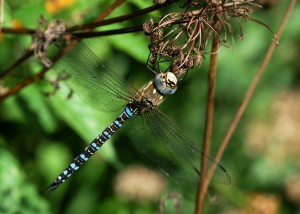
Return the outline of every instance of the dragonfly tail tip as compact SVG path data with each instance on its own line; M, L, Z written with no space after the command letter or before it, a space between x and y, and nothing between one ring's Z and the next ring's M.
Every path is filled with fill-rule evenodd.
M55 182L54 182L46 188L46 192L49 194L53 192L58 186L59 185Z

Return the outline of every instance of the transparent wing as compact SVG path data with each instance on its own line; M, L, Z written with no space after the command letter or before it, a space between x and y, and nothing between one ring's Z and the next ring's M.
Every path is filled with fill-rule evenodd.
M154 110L139 117L133 117L131 120L133 124L130 124L130 135L133 140L134 145L148 158L161 167L163 170L177 181L182 182L194 183L195 184L200 182L199 178L200 172L199 173L201 158L205 158L209 166L216 168L212 180L215 182L225 184L229 184L231 181L229 174L221 165L214 161L205 154L199 150L195 144L185 136L183 134L168 117L155 108Z
M91 49L82 42L80 42L66 54L52 67L57 73L61 75L67 84L83 101L97 109L104 111L114 111L119 109L129 102L132 97L138 92L124 80L118 76L115 72L110 69L93 53Z

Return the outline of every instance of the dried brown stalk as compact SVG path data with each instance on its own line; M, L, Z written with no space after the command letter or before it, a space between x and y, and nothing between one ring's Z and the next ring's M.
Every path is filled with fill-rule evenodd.
M213 39L212 48L212 52L216 53L211 55L211 59L209 72L208 87L208 93L207 106L205 126L203 149L202 149L205 154L209 154L210 152L211 137L212 133L213 119L214 107L215 89L216 83L217 65L219 45L219 34L215 34ZM194 213L201 213L201 203L202 205L206 195L202 193L206 191L204 184L203 186L203 182L201 182L199 188L198 187L197 199L196 212ZM207 164L206 159L203 158L201 161L201 176L200 180L203 181L207 176L208 167ZM221 27L221 23L217 21L215 27L216 31L220 33Z

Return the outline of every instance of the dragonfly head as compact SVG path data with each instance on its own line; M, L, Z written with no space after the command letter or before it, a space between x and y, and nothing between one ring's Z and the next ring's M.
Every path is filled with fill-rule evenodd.
M177 78L174 74L170 72L165 72L167 73L160 73L156 76L155 81L155 85L156 89L162 94L165 95L169 95L174 94L177 88Z

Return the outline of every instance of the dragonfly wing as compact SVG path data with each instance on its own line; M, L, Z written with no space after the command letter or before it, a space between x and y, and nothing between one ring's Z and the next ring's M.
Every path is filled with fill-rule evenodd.
M150 159L162 168L162 169L173 177L180 183L185 182L196 184L200 183L200 166L201 158L205 158L209 166L216 168L212 180L215 182L225 184L229 184L231 181L229 174L220 164L214 161L205 154L199 150L197 146L182 133L170 119L159 110L156 109L139 117L144 117L144 119L137 117L131 119L134 124L131 128L130 135L134 140L133 141L135 145L146 157Z
M80 42L69 51L52 67L56 73L60 74L67 84L83 101L100 110L105 111L112 111L117 110L124 106L137 92L134 88L117 74L106 66L104 62L97 57L90 48L86 46L83 42Z

